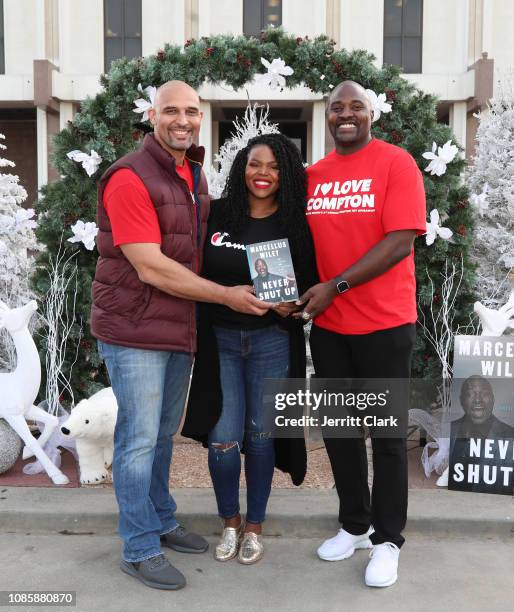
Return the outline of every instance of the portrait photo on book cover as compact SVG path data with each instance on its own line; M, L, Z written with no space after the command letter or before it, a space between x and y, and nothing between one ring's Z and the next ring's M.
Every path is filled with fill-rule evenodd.
M483 337L457 336L455 345L454 372L449 430L450 440L450 468L449 489L513 495L514 490L514 380L512 373L514 342L510 337L491 338Z
M254 286L255 294L261 300L274 303L293 301L298 300L298 292L290 250L288 240L284 238L277 240L252 244L246 246L251 278Z

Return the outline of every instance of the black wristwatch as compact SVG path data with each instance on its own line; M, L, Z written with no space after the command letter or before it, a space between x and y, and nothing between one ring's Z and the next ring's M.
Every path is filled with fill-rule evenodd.
M347 281L340 277L336 277L335 280L335 284L338 294L340 294L344 293L350 289L350 285Z

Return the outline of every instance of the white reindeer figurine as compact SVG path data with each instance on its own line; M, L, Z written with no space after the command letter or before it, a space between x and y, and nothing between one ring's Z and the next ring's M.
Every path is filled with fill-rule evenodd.
M0 300L0 328L5 327L10 334L14 342L17 355L17 367L13 372L5 373L0 373L0 417L5 419L24 441L25 447L24 457L35 455L53 482L58 485L69 484L69 479L52 462L44 452L43 447L58 424L58 418L50 414L34 405L39 389L41 381L41 367L40 360L36 346L28 329L28 322L33 314L37 309L37 303L33 300L22 307L11 309ZM27 424L26 419L36 420L44 423L44 428L40 437L37 441L32 435Z

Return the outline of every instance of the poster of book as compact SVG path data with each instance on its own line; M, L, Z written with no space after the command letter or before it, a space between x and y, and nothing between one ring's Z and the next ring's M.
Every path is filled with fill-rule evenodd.
M514 337L456 336L455 341L451 412L450 417L450 454L449 489L467 491L513 495L514 485Z
M294 301L298 299L298 292L288 240L285 238L276 240L251 244L246 246L247 255L250 269L250 273L254 287L256 296L261 300L272 303L276 303Z

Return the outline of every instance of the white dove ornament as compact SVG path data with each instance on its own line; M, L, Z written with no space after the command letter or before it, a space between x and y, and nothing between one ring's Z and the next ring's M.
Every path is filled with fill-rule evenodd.
M512 291L508 300L504 305L497 310L492 309L485 306L479 301L475 302L474 307L474 311L478 314L482 328L482 336L500 337L507 328L514 328L514 291Z
M426 242L427 246L432 245L438 236L443 239L446 240L450 239L453 234L452 230L440 226L440 217L439 213L437 209L433 209L430 213L430 221L427 222L426 229Z
M284 60L277 58L273 59L271 63L261 56L261 63L266 67L267 72L263 74L257 74L255 77L256 83L267 86L272 90L282 89L286 84L285 76L289 76L293 74L293 69L285 64Z
M449 140L441 147L434 142L433 141L432 151L423 153L422 156L430 161L429 165L424 170L432 175L442 176L446 171L447 165L453 161L458 152L458 147L451 144L451 140Z

